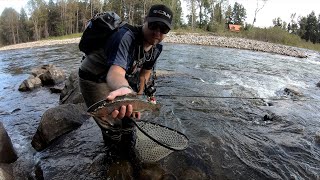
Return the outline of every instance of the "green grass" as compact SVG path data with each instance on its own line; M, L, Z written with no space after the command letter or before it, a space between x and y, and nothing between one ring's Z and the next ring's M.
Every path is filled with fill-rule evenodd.
M297 47L320 51L320 44L313 44L312 42L308 42L302 39L297 35L288 33L288 32L280 28L274 27L272 28L267 28L269 29L263 28L253 28L247 31L242 31L239 35L245 38L275 43L280 44Z

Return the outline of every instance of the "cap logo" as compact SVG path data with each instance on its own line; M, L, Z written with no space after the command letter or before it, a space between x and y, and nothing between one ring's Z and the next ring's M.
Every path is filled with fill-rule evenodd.
M164 15L165 16L169 18L170 19L171 19L171 15L162 10L153 10L153 13L158 14Z

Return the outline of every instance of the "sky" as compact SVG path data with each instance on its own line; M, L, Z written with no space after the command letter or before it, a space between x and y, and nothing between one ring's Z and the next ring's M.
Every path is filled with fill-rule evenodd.
M290 17L292 13L297 13L296 17L301 16L307 17L307 15L314 11L317 17L320 13L320 9L319 0L267 0L265 6L258 12L256 21L255 26L262 27L268 27L273 25L271 21L279 16L283 21L290 22ZM256 8L257 4L257 0L228 0L232 7L235 1L243 5L247 12L247 17L246 22L252 24L254 16L254 12ZM0 0L0 14L5 7L10 7L14 8L18 12L20 12L20 9L26 5L28 0ZM185 0L182 0L183 14L185 17L188 13L186 6ZM259 4L259 7L261 7L263 3L262 0L258 0Z
M292 13L296 13L296 20L300 16L307 17L313 10L318 19L320 13L320 9L319 0L268 0L263 8L258 12L256 20L255 26L264 27L268 27L273 25L272 20L279 17L284 21L288 23L291 21L290 17ZM242 4L247 11L247 17L246 21L252 25L254 14L257 4L257 0L229 0L229 4L233 6L234 2L238 2L238 3ZM260 8L263 4L262 0L258 0Z
M1 14L3 10L7 7L7 8L11 7L15 9L16 11L20 13L21 8L23 7L25 8L24 6L26 5L28 0L0 0L0 12Z

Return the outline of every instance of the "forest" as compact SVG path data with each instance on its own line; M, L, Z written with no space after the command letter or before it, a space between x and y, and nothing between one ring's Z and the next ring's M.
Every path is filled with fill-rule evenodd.
M259 28L254 26L258 13L269 0L255 0L260 2L260 6L256 6L254 21L251 23L245 23L247 16L245 7L239 3L229 4L227 0L184 0L187 4L187 12L190 14L183 14L181 0L48 0L28 0L26 8L22 8L19 12L12 8L5 8L2 13L0 19L0 46L40 40L50 37L69 35L83 32L86 23L94 14L107 11L114 11L125 21L136 26L142 24L147 12L151 5L160 3L166 5L171 8L174 14L173 25L174 23L174 30L179 31L193 32L198 31L215 33L219 35L224 35L228 30L228 24L236 24L242 26L242 33L234 35L266 41L279 41L277 37L272 40L273 36L260 35L257 38L257 32L274 32L276 35L279 30L283 36L290 38L278 43L285 43L291 39L295 39L298 37L305 41L315 44L320 43L320 16L312 12L305 17L296 17L296 14L291 14L291 22L282 21L280 17L273 19L273 27L265 28Z

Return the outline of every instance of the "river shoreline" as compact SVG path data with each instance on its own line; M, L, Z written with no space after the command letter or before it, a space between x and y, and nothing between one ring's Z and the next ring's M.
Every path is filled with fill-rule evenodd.
M232 48L243 49L257 51L273 53L289 56L302 58L306 58L307 56L306 52L299 48L266 42L235 37L227 37L211 35L203 35L195 33L181 34L169 33L163 42L172 43L190 44L201 45L207 45L211 46ZM17 49L30 48L42 46L47 46L60 44L79 43L80 38L71 38L73 39L55 40L44 40L32 42L18 44L0 47L0 51Z

